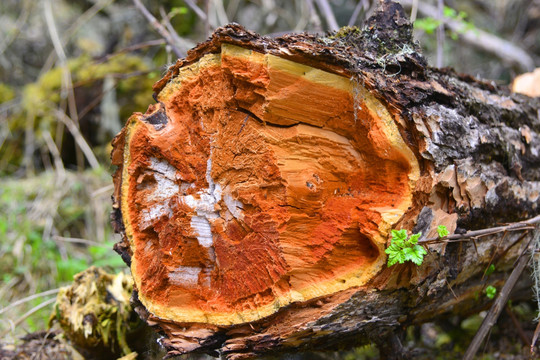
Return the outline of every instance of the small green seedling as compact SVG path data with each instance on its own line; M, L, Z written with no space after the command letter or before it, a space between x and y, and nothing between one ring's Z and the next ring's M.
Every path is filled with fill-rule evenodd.
M406 261L411 261L417 265L422 265L424 255L427 254L426 250L420 245L418 245L418 240L422 233L412 234L408 240L407 231L403 229L401 230L392 230L392 238L390 246L384 252L389 255L387 266L389 267L397 263L403 264Z
M496 269L494 264L491 264L485 271L485 276L488 276L494 272L495 270Z
M492 299L494 298L497 292L497 289L493 286L490 285L486 287L485 291L487 298Z
M437 231L440 238L442 238L449 235L449 232L446 226L444 225L440 225L437 227Z

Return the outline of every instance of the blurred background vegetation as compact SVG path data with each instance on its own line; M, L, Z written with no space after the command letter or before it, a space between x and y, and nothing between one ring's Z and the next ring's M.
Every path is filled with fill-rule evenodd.
M234 21L264 35L277 36L286 32L325 32L346 25L360 26L376 5L376 0L169 0L162 1L98 0L1 0L0 5L0 318L0 338L15 338L28 332L45 328L58 287L69 283L75 274L91 265L103 266L115 271L125 270L125 266L112 250L112 245L117 239L109 224L111 185L110 142L133 111L145 112L152 100L152 86L176 59L197 43L205 40L214 28ZM441 8L442 1L411 0L403 2L406 11L415 18L415 34L431 63L454 67L457 71L491 79L500 84L508 84L514 76L540 64L540 0L444 0L445 9ZM488 49L480 34L490 34L522 49L523 53L497 48ZM159 24L171 37L167 43L145 16L144 11L156 17ZM443 23L447 24L446 31L437 33L437 28ZM365 356L359 353L349 355L356 359ZM432 15L435 8L442 17ZM432 342L449 340L435 338Z

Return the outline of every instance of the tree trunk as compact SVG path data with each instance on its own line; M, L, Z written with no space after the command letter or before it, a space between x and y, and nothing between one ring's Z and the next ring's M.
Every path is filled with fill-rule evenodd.
M487 284L501 285L514 260L527 245L530 235L517 232L488 236L473 242L431 244L421 267L408 263L387 267L386 252L391 228L423 233L422 240L436 236L437 225L445 225L453 234L532 217L539 213L540 175L540 126L539 101L509 93L493 83L458 74L449 69L430 69L412 41L412 30L399 5L385 2L363 29L343 29L333 36L289 35L275 39L262 37L233 24L222 28L179 60L154 87L156 102L145 114L135 113L114 141L112 159L115 166L114 222L124 239L115 247L133 271L139 315L168 335L163 343L172 355L193 352L218 352L230 359L249 357L271 351L327 348L380 339L396 330L452 312L464 313L484 307L488 300L478 295ZM482 275L492 261L497 271L487 278ZM393 334L387 343L398 349L400 340Z

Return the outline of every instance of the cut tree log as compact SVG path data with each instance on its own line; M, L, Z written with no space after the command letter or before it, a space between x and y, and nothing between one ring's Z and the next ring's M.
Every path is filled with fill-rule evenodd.
M290 35L274 39L259 36L235 24L221 28L177 62L154 87L156 101L145 114L135 113L113 143L112 161L118 168L114 176L113 222L123 238L115 247L132 270L139 315L167 335L163 342L171 356L191 352L221 353L232 360L270 352L328 348L375 340L411 324L426 322L450 312L465 313L483 308L489 300L478 295L487 284L501 285L514 260L526 247L531 234L509 233L487 236L473 243L429 244L430 253L420 267L408 264L386 267L390 229L421 231L424 239L435 236L438 224L458 233L532 217L540 213L540 100L510 93L491 82L429 67L412 40L412 29L399 4L384 1L362 31L350 27L330 36ZM492 261L498 270L488 278L481 276Z

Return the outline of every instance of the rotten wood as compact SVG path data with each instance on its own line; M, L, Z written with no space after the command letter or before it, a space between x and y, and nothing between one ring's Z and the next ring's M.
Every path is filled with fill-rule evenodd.
M234 24L218 29L207 42L198 45L172 67L154 87L156 101L145 114L135 113L114 141L112 159L116 166L113 223L124 238L115 246L133 272L138 314L168 336L162 341L171 356L191 352L219 353L229 359L248 358L269 352L332 348L378 339L408 325L430 321L449 312L466 313L486 307L487 300L475 296L487 283L500 286L531 235L518 232L492 234L468 243L425 244L431 250L421 267L405 264L387 268L385 250L391 228L424 233L423 240L435 237L438 224L457 234L530 218L540 213L540 137L539 100L517 95L492 83L442 69L430 68L412 40L412 29L399 4L384 2L362 31L348 28L331 36L289 35L274 39L259 36ZM490 261L496 261L497 272L482 280L482 276Z

